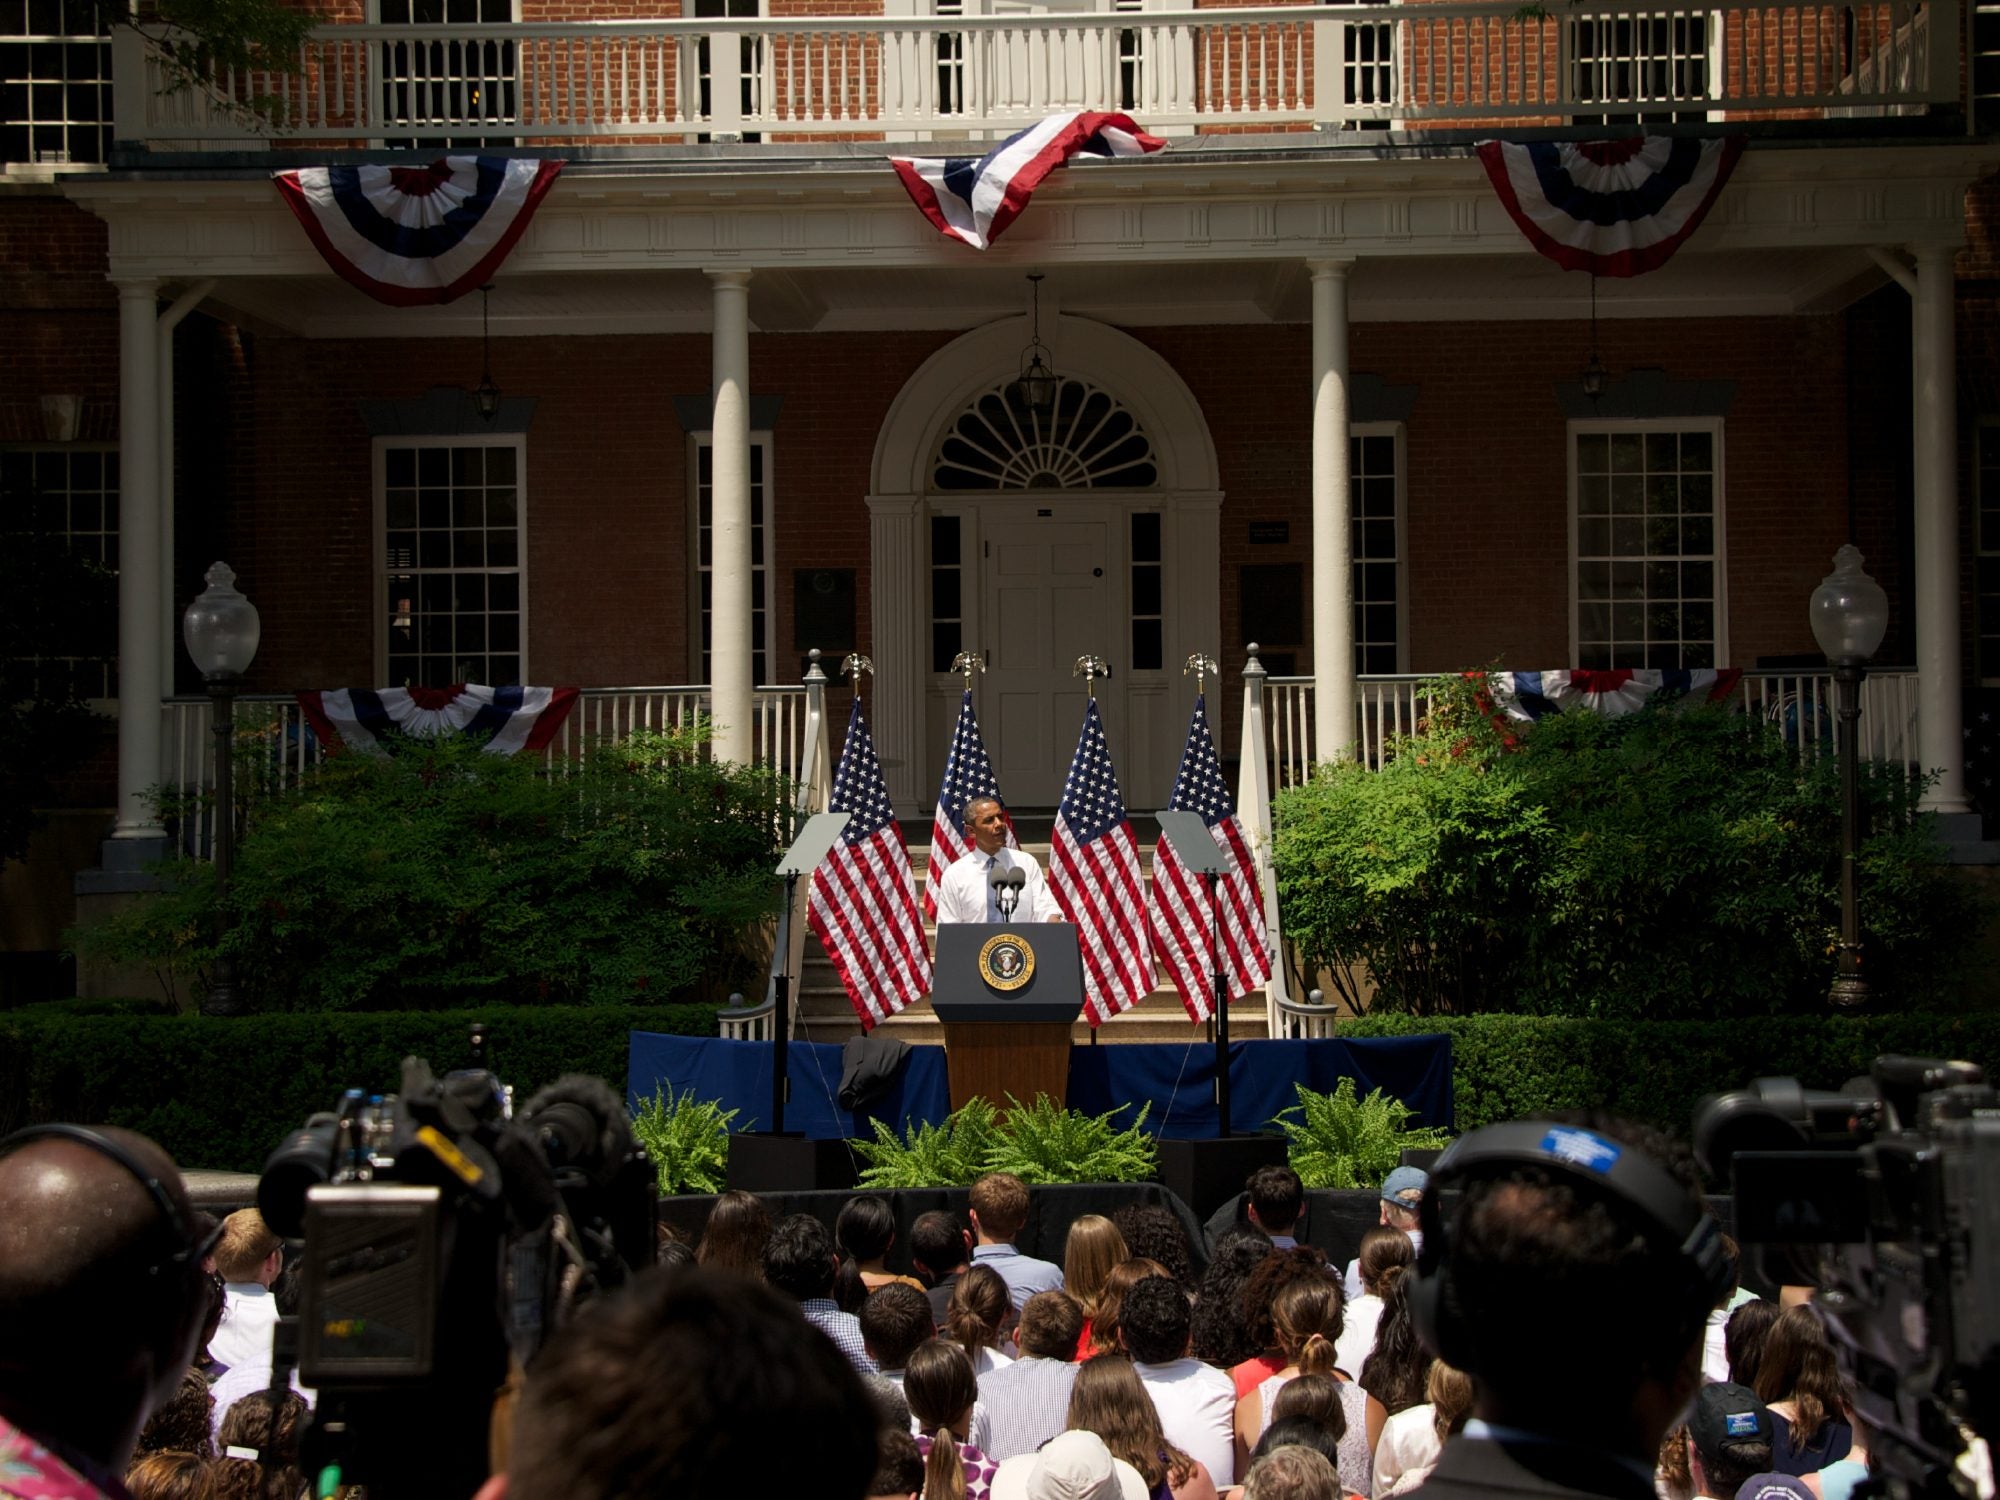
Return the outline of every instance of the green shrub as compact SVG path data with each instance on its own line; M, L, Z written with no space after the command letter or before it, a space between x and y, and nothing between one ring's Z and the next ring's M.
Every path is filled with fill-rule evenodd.
M1529 726L1496 723L1480 684L1448 678L1433 686L1438 711L1378 772L1343 763L1278 796L1274 853L1286 933L1307 973L1328 969L1350 1003L1361 999L1354 976L1364 969L1375 985L1370 1009L1428 1015L1508 1011L1559 1015L1650 1018L1812 1013L1822 1005L1838 929L1839 786L1833 757L1801 761L1770 726L1713 708L1652 708L1621 717L1569 712ZM1869 768L1862 788L1875 828L1862 847L1862 911L1870 981L1882 1001L1907 1007L1943 999L1966 959L1977 922L1970 891L1945 871L1929 821L1914 817L1917 788L1895 768Z
M988 1172L1011 1172L1029 1184L1146 1181L1158 1175L1157 1145L1141 1130L1151 1105L1142 1107L1132 1125L1120 1132L1111 1123L1129 1104L1097 1117L1066 1109L1044 1094L1027 1105L1010 1096L1004 1120L990 1101L974 1098L938 1125L915 1123L903 1139L879 1119L871 1122L876 1140L849 1143L867 1165L859 1176L860 1187L886 1190L969 1185Z
M657 1087L652 1098L642 1104L633 1117L633 1134L655 1166L661 1194L692 1193L714 1194L722 1192L727 1182L729 1124L740 1111L722 1109L719 1101L695 1099L692 1092L670 1096Z
M701 759L698 731L639 734L595 750L580 766L551 773L534 757L494 757L463 741L411 741L391 760L352 754L332 758L293 793L258 805L243 836L223 917L240 992L259 1011L416 1009L471 1004L596 1003L715 998L754 986L761 928L777 900L770 874L785 832L772 810L787 804L773 775ZM200 989L217 952L213 867L182 860L164 870L164 892L105 923L74 934L80 948L109 962L153 965L175 997Z
M1867 1072L1875 1057L1884 1054L1934 1055L1971 1060L1992 1070L2000 1061L2000 1016L1911 1013L1876 1017L1760 1017L1729 1021L1642 1021L1516 1016L1421 1018L1402 1015L1372 1015L1340 1023L1341 1037L1444 1033L1452 1040L1455 1128L1461 1132L1497 1122L1571 1109L1600 1108L1652 1123L1685 1138L1694 1106L1706 1094L1740 1088L1756 1077L1794 1076L1811 1088L1836 1089Z
M1403 1149L1439 1149L1448 1142L1448 1132L1434 1128L1405 1128L1416 1111L1377 1088L1359 1099L1353 1077L1342 1077L1331 1094L1321 1094L1295 1083L1298 1103L1271 1120L1287 1137L1289 1163L1307 1188L1353 1189L1378 1186L1399 1163Z
M481 1010L261 1016L226 1020L191 1016L69 1015L49 1006L0 1014L0 1135L30 1121L65 1120L123 1125L158 1139L184 1167L257 1172L280 1139L316 1111L330 1109L346 1087L393 1092L404 1056L423 1056L440 1072L467 1064L469 1025L480 1020L489 1027L489 1064L520 1101L566 1072L603 1077L623 1092L632 1030L712 1037L717 1031L715 1006L617 1006L595 1007L486 1007Z

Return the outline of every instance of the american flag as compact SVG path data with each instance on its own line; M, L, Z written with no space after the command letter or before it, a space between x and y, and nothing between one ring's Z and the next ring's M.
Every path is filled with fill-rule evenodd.
M1050 887L1063 912L1078 928L1084 974L1086 1020L1094 1027L1131 1007L1153 987L1154 973L1148 936L1139 854L1108 750L1097 703L1090 700L1054 823Z
M1251 855L1220 768L1206 715L1204 696L1197 696L1168 809L1198 813L1228 865L1227 872L1216 880L1215 900L1222 913L1222 972L1232 1002L1270 978L1270 952ZM1151 933L1155 951L1180 994L1191 1019L1199 1023L1213 1014L1212 927L1206 877L1188 872L1164 835L1155 847L1151 901Z
M833 786L830 810L853 814L837 842L813 873L808 923L824 945L865 1031L930 991L932 968L917 902L908 852L893 811L874 746L857 696Z
M952 864L973 847L964 833L965 809L972 800L983 797L1000 801L997 781L979 729L970 690L964 691L936 805L923 903L926 918L936 918L935 884ZM1007 846L1019 848L1010 817L1002 808L1007 824Z

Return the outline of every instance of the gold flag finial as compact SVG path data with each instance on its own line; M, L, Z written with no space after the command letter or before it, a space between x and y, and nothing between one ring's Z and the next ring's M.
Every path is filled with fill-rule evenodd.
M1089 696L1094 702L1095 692L1095 679L1101 676L1108 678L1111 674L1111 668L1108 662L1100 656L1087 654L1077 658L1073 670L1072 676L1081 675L1085 677Z
M1197 695L1202 695L1205 690L1205 676L1210 673L1220 676L1221 670L1220 664L1215 658L1196 652L1187 658L1183 674L1193 673L1197 680Z
M950 670L963 676L966 690L969 690L974 671L982 673L986 672L986 666L982 653L967 650L959 652L952 661Z

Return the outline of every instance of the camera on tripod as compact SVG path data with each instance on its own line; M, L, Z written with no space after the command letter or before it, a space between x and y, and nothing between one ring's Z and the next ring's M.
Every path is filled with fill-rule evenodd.
M1694 1144L1707 1171L1732 1185L1738 1238L1773 1282L1813 1286L1854 1392L1856 1414L1872 1431L1873 1476L1892 1495L1965 1494L1954 1467L1972 1432L1991 1442L2000 1431L2000 1098L1974 1063L1883 1055L1870 1074L1837 1092L1809 1091L1792 1078L1759 1079L1746 1090L1704 1098L1694 1114Z
M405 1058L399 1092L383 1096L347 1089L334 1112L315 1115L271 1155L258 1185L258 1209L274 1233L301 1240L298 1374L319 1396L305 1448L309 1472L333 1464L377 1495L471 1493L487 1474L489 1420L496 1397L575 1306L655 1260L656 1178L616 1093L601 1080L570 1074L534 1095L516 1115L509 1090L485 1066L485 1028L473 1028L473 1067L437 1077L421 1058Z

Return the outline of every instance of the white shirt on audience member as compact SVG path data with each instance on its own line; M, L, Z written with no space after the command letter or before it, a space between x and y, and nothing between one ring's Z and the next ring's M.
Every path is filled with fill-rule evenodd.
M1161 1364L1134 1363L1134 1368L1154 1402L1165 1438L1205 1466L1218 1491L1234 1484L1234 1383L1227 1373L1190 1357Z

